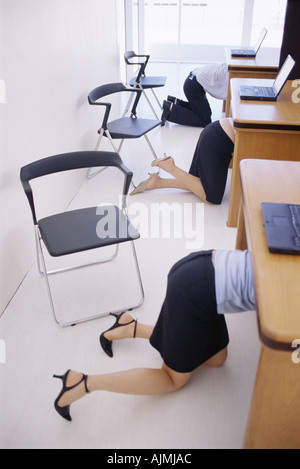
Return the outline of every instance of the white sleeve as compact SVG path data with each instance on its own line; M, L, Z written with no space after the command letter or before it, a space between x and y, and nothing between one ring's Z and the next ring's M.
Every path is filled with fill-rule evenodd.
M256 299L253 270L252 257L249 251L233 251L217 250L215 258L215 270L216 292L218 311L219 314L231 313L256 310Z
M197 80L209 94L217 99L225 100L227 99L228 83L228 68L226 63L219 64L212 64L200 67L194 70L193 73L196 77Z

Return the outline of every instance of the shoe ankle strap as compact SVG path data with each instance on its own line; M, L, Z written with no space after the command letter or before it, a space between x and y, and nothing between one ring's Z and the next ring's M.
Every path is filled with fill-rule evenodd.
M88 390L87 383L88 375L84 375L83 379L86 393L90 393L89 388Z
M133 338L137 338L136 337L137 328L138 320L133 321L135 322L134 333Z

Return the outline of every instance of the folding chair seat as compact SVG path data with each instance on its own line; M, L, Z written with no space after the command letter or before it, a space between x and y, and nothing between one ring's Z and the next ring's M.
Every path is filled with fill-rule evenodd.
M49 280L50 275L98 264L102 264L113 260L117 257L119 244L131 242L134 262L138 284L140 298L137 304L124 306L121 311L131 310L140 306L144 299L144 293L134 242L140 236L138 232L130 222L126 214L126 199L133 174L125 167L119 155L111 152L75 152L56 155L36 161L26 166L21 169L20 178L31 209L35 231L38 267L41 274L45 278L51 309L56 323L60 326L68 326L98 318L107 315L113 311L101 312L95 315L72 320L64 323L58 319ZM78 169L86 169L91 167L115 167L124 174L124 182L121 208L114 205L101 206L101 210L97 207L87 207L55 214L38 220L35 206L38 199L31 186L30 181L39 178L56 173ZM66 267L51 271L47 270L44 252L45 247L51 257L56 258L84 252L113 245L115 246L114 253L108 258L70 267ZM105 223L105 232L99 228ZM116 295L118 291L117 285L115 285ZM101 280L98 287L101 288Z
M95 149L96 151L99 149L103 136L108 138L111 144L113 149L116 153L120 153L124 140L129 139L136 139L143 136L146 140L149 147L153 155L154 159L158 158L150 141L147 135L150 131L161 125L161 120L147 119L137 117L137 107L141 96L142 90L138 88L129 88L120 83L112 83L97 87L89 93L88 98L89 105L96 105L103 106L106 108L100 129L98 130L99 136ZM135 93L136 95L131 111L131 116L129 117L124 116L115 120L109 121L110 113L112 105L111 103L99 101L101 98L118 93ZM118 148L114 145L114 140L122 140ZM89 177L93 177L96 173L93 173L89 172Z
M129 81L129 86L136 88L140 88L142 91L156 118L158 118L157 114L152 104L147 95L146 90L151 90L152 93L160 109L162 109L161 104L154 90L154 89L164 87L166 83L167 77L163 76L146 76L145 71L151 55L139 55L132 51L128 51L124 53L125 64L132 66L138 66L137 75ZM142 61L138 61L136 62L131 60L137 59L141 59L145 59ZM129 105L128 104L125 113L127 113Z

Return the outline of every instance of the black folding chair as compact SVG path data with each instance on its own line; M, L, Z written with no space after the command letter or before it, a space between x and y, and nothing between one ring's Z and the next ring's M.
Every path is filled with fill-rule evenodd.
M97 87L89 93L88 98L89 105L96 105L103 106L106 108L100 129L98 130L99 136L95 149L96 151L99 149L103 136L108 138L114 151L119 154L125 139L136 139L143 136L146 140L149 147L155 159L158 158L148 137L147 133L161 125L161 120L146 119L137 117L137 107L141 96L142 90L137 88L135 89L129 88L120 83L112 83ZM101 98L118 93L123 93L134 92L136 95L131 112L131 117L124 117L111 121L109 120L112 103L99 101ZM114 140L122 140L118 148L114 145ZM99 171L92 173L90 170L88 177L93 177Z
M163 76L146 76L146 68L150 59L150 55L139 55L132 51L126 51L124 55L125 63L130 66L138 66L137 75L129 81L129 86L141 89L156 118L158 118L157 114L150 100L147 95L146 90L151 90L152 93L160 109L162 109L161 104L154 90L158 88L164 87L167 79L167 77ZM129 100L125 113L127 113L130 101Z
M95 152L80 152L61 154L42 159L21 168L20 178L31 208L35 232L38 266L40 272L45 278L51 309L55 320L59 326L68 326L104 316L112 312L102 312L95 315L70 321L65 323L58 320L50 287L49 275L112 261L117 257L119 245L126 242L131 242L134 261L141 298L138 303L121 309L123 311L135 309L143 303L144 293L134 242L140 236L138 232L130 222L126 214L126 204L127 196L133 173L125 167L119 155L111 152ZM86 169L93 167L115 167L124 174L124 185L122 195L122 202L120 208L114 205L101 206L101 210L97 207L88 207L55 214L42 219L38 220L35 207L36 195L34 196L30 181L39 178L56 173L78 169ZM92 250L113 245L116 246L114 254L106 259L50 271L47 270L44 252L45 247L51 257L55 258ZM101 228L101 223L105 224L105 233ZM115 289L117 295L118 290L116 284ZM101 288L101 281L98 286Z

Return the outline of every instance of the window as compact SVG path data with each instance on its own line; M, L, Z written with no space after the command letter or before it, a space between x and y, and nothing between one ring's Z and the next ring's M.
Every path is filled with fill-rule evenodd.
M215 44L224 46L224 42L235 43L240 43L242 34L244 3L238 0L214 0L204 2L182 2L181 38L182 44L194 44L196 43L208 45Z
M209 62L225 61L225 46L254 45L263 27L268 28L268 34L265 40L264 47L280 47L281 45L286 6L287 0L221 0L201 0L197 1L175 0L166 1L150 0L124 0L131 5L132 10L131 33L133 49L151 54L151 61L203 63Z
M287 0L264 0L263 2L260 0L255 0L253 16L252 31L251 40L254 45L263 27L267 27L268 33L264 42L265 47L281 47L286 10Z

